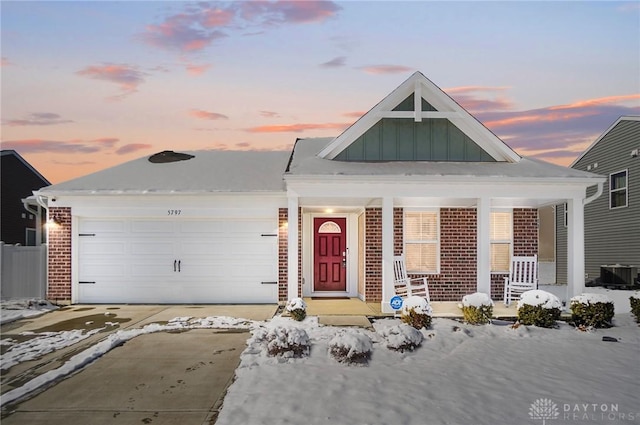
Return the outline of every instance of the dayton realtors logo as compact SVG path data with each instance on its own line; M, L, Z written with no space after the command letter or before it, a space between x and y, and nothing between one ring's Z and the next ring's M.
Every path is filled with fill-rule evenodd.
M529 409L529 415L531 419L538 420L542 420L542 424L546 425L546 420L557 419L560 414L558 407L556 403L549 399L543 398L544 399L539 399L532 403Z
M542 425L546 425L547 420L577 421L582 422L589 421L593 421L597 423L616 422L624 421L633 422L640 420L640 412L621 412L617 403L565 403L559 407L553 400L545 398L541 398L532 403L529 408L529 417L533 420L542 420ZM563 410L561 414L560 407Z

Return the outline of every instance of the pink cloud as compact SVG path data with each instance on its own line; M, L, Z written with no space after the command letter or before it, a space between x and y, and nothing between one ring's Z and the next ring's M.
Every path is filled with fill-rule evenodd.
M123 97L137 91L138 86L144 82L144 73L134 66L123 64L104 64L102 65L93 65L76 72L76 74L90 78L100 80L111 82L117 84L123 92L122 94L114 97L114 99Z
M297 1L287 1L280 0L276 1L248 1L239 3L241 16L246 20L262 22L268 24L291 23L306 23L321 22L335 16L342 8L332 1L313 0Z
M115 151L115 153L119 155L123 155L135 152L142 150L145 150L153 147L153 145L149 144L128 144L122 146Z
M278 112L268 111L260 111L260 115L263 117L268 118L273 118L280 117L280 114L276 113Z
M143 33L139 35L141 40L155 47L184 52L191 52L201 50L208 46L216 40L226 37L225 33L219 30L209 30L210 26L205 27L207 20L207 16L199 11L194 13L182 13L168 17L165 21L160 24L154 25L148 25Z
M44 112L46 113L36 113L30 114L27 118L21 119L17 119L7 120L5 123L10 126L14 127L27 126L41 126L56 125L61 124L72 123L73 121L69 120L65 120L61 118L59 114Z
M353 111L351 112L346 112L342 114L342 116L350 118L357 119L361 118L366 112L364 111Z
M189 111L189 115L195 118L209 120L213 120L228 119L229 117L225 115L219 113L206 111L202 110L194 110L196 109Z
M363 66L358 68L362 70L366 73L374 75L378 75L393 74L409 72L413 71L413 69L409 67L398 65L370 65L368 66Z
M0 67L2 67L12 65L12 64L7 57L1 57L0 62Z
M4 149L12 149L17 151L22 154L37 153L53 153L76 154L83 154L101 152L113 148L118 141L116 138L103 138L91 140L76 140L62 141L39 139L29 139L10 141L3 141L2 145Z
M212 65L208 64L199 65L193 64L186 64L185 67L189 75L197 76L201 75L211 68Z
M451 96L462 106L467 110L471 112L489 110L497 111L504 110L512 110L514 105L511 101L504 96L504 92L510 88L508 87L474 86L462 86L445 89L444 91ZM493 97L488 99L488 96Z
M315 124L307 123L302 123L298 124L272 125L253 127L245 130L252 133L268 133L291 132L303 132L309 130L325 130L329 129L334 130L343 130L348 127L352 123L319 123Z
M291 23L296 24L321 22L336 15L342 8L332 1L306 0L304 1L253 1L231 2L224 6L216 6L203 2L187 6L182 12L166 17L162 23L147 25L145 29L138 37L142 41L155 47L186 53L200 51L208 47L216 41L230 36L226 33L240 30L246 33L245 29L250 26L272 26Z

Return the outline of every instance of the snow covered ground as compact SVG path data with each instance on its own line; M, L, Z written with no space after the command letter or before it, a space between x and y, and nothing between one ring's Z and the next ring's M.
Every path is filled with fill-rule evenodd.
M59 308L45 300L29 298L25 299L2 300L0 303L0 324L9 323L24 318L37 316L56 309Z
M640 424L638 359L640 355L640 329L628 311L628 291L607 291L616 304L615 328L582 332L561 321L557 330L522 326L515 328L508 322L494 321L491 325L471 326L451 319L435 318L430 329L421 330L423 342L415 351L401 352L389 349L388 345L397 345L399 319L384 319L374 322L374 331L357 328L343 328L319 325L316 317L307 317L302 323L279 316L266 323L226 317L210 317L202 319L179 317L166 324L151 324L139 329L117 330L95 345L75 355L61 367L50 371L1 397L4 404L65 377L128 340L146 333L188 328L252 328L252 335L236 372L237 378L230 388L217 421L218 425L241 424L460 424ZM290 335L289 342L309 344L310 348L303 357L270 357L265 348L264 336L274 329L286 330L271 335ZM350 365L339 362L329 355L329 346L336 343L372 350L366 364ZM16 348L14 358L21 358L19 352L30 348ZM66 337L58 335L58 340L63 341Z

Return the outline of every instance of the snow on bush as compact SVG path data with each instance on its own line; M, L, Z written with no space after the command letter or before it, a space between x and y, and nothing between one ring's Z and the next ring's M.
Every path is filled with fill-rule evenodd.
M525 325L532 325L540 327L550 328L555 327L555 323L560 317L562 305L561 301L554 295L548 292L540 290L531 290L523 293L517 304L517 315L519 323Z
M629 298L630 302L631 312L634 317L635 315L635 319L637 323L640 323L640 298L636 298L632 296Z
M412 326L417 329L428 328L431 324L431 319L432 309L428 301L424 298L417 296L411 296L404 301L401 313L401 320L405 323Z
M278 356L284 358L296 358L308 356L310 351L310 340L305 330L297 327L289 327L278 326L270 328L260 328L254 333L253 340L259 342L268 355L272 357Z
M379 333L385 340L389 349L402 352L415 350L419 346L420 346L423 340L423 336L421 332L413 327L406 324L401 324L395 326L387 327L379 330Z
M462 307L464 320L468 323L473 324L485 324L491 321L493 314L493 306L494 304L489 295L485 293L476 292L476 293L465 295L462 300Z
M329 341L329 355L338 362L347 364L366 365L370 359L373 348L372 342L369 336L354 330L341 330Z
M306 308L307 308L306 304L302 298L293 298L287 303L286 308L287 310L296 321L301 321L305 319L306 315Z
M581 328L589 327L600 328L613 326L612 322L614 315L614 302L607 296L603 294L585 293L574 297L570 301L570 308L572 312L572 319L575 325Z

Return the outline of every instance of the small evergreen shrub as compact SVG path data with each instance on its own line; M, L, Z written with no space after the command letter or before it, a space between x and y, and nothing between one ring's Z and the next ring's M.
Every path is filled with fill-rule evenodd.
M582 294L570 299L570 307L572 314L572 320L577 327L583 327L606 328L613 326L612 321L614 314L614 304L612 300L605 295L597 294Z
M353 365L366 365L370 359L373 347L371 339L366 335L360 332L354 331L342 331L333 338L329 343L329 355L338 362Z
M635 317L636 322L640 324L640 298L636 298L632 296L631 295L630 300L631 312Z
M402 325L392 326L379 331L380 335L385 339L387 346L390 350L402 352L415 350L416 348L420 346L423 340L423 335L420 331L409 325L405 324L400 324Z
M427 300L424 298L416 296L411 296L404 301L401 314L401 320L405 323L417 329L426 328L430 327L432 318L431 319L432 310Z
M553 294L540 290L531 290L522 294L517 306L517 316L519 324L530 325L547 328L551 328L555 327L555 323L560 317L562 305L559 299Z
M493 315L493 302L488 294L478 292L470 295L465 295L462 300L462 308L464 320L470 324L477 325L490 323Z
M310 351L310 340L305 330L298 328L276 327L269 329L262 329L255 334L254 338L263 344L268 355L272 357L296 358L308 356Z
M303 321L306 317L306 304L302 298L294 298L287 303L286 307L287 311L291 314L292 318L297 321Z

